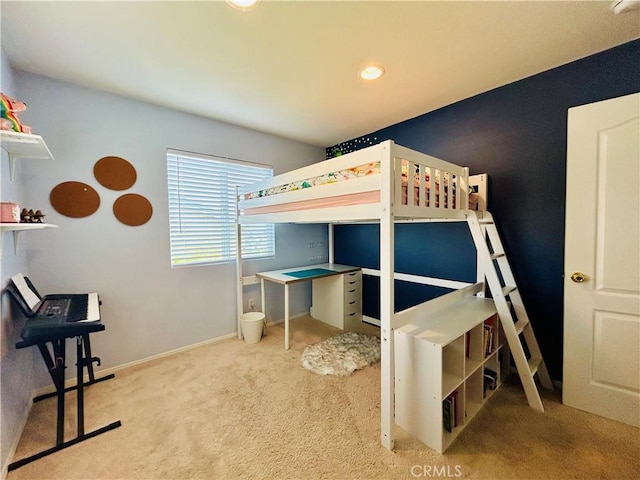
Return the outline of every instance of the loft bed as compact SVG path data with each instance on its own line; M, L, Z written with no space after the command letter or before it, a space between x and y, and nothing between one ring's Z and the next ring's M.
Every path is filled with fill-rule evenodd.
M327 223L344 222L377 221L387 214L397 219L465 219L467 210L478 210L478 202L483 200L479 194L470 191L468 169L395 144L390 140L373 146L276 176L238 189L238 206L240 223L285 223L318 222Z
M398 145L390 140L370 147L279 175L238 189L238 243L241 236L241 225L272 223L328 223L344 223L375 222L380 224L380 308L381 350L381 442L387 449L394 449L393 430L395 425L394 398L394 331L420 317L431 314L435 307L454 303L481 292L484 288L482 283L470 284L450 293L399 312L394 312L394 279L399 277L394 272L394 222L443 221L466 221L470 215L479 219L486 207L486 175L475 176L471 183L468 169ZM238 318L242 312L242 262L238 257ZM329 241L329 262L333 262L333 239L330 230Z

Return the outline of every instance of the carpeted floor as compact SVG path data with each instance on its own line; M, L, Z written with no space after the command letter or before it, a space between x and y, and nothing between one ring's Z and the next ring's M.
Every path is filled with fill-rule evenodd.
M86 427L88 431L121 419L123 426L10 472L7 479L400 479L423 478L550 479L640 479L640 437L638 429L563 406L559 392L544 393L545 414L538 414L529 408L516 375L511 376L444 455L438 455L397 427L395 452L388 451L380 445L380 363L344 377L315 375L300 366L300 356L304 347L338 332L334 329L306 317L291 322L293 336L290 351L283 350L283 326L270 326L269 335L253 346L231 339L116 372L116 379L93 385L86 390ZM52 446L55 438L55 399L35 403L14 460ZM67 438L74 436L74 394L68 394Z

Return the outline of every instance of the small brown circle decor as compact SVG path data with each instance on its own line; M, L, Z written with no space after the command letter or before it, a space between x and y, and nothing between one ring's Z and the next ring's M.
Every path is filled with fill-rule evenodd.
M95 163L94 168L94 176L101 185L112 190L125 190L133 186L137 178L137 174L135 169L131 163L121 157L113 156L108 156L102 158Z
M139 226L148 222L152 215L153 210L150 202L143 196L136 194L126 194L121 196L114 202L113 209L114 214L119 221L130 226Z
M79 218L86 217L96 212L100 204L100 197L94 188L87 184L81 182L71 181L67 181L59 184L53 188L50 194L50 202L54 209L63 215L73 218Z

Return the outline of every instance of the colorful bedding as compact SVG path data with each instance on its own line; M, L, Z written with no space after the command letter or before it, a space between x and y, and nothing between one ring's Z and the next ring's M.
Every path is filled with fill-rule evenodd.
M260 190L246 194L244 198L248 200L267 196L330 184L380 173L380 162L364 164L351 168L328 173L302 180ZM435 179L435 207L439 207L440 195L444 195L445 201L444 208L449 208L446 199L451 198L452 204L451 208L455 208L455 200L457 187L455 179L451 182L453 186L451 196L445 196L449 188L450 178L446 175L442 183L440 172L436 170ZM403 188L402 199L402 205L408 205L409 165L408 161L402 161L402 184ZM413 184L412 205L419 206L420 177L416 167L413 177ZM425 174L425 196L428 206L431 184L429 175ZM247 210L245 213L257 213L263 209L261 208ZM300 209L314 208L306 205L299 205ZM267 209L273 210L273 207L263 207ZM354 199L350 198L350 205ZM370 199L366 201L374 201Z
M253 192L245 195L245 199L250 199L263 197L277 194L292 191L328 184L380 173L380 162L361 165L351 168L325 174L307 179Z

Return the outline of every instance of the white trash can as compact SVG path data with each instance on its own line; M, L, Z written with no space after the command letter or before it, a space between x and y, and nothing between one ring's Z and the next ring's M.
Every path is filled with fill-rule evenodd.
M244 341L249 344L254 344L259 342L262 336L265 314L261 312L251 311L243 314L240 319L241 321L241 328Z

